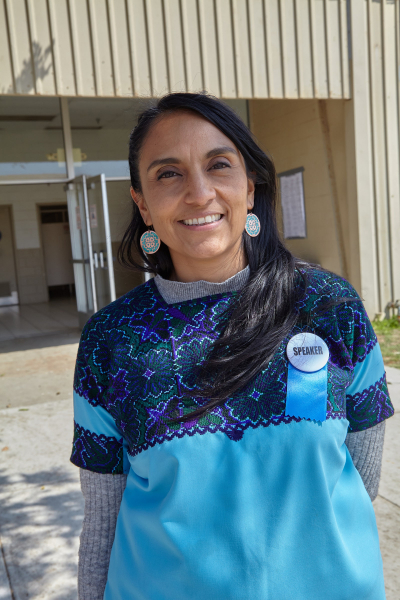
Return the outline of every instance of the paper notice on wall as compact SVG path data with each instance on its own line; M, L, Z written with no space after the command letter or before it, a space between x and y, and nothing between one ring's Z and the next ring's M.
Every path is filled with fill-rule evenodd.
M97 208L95 204L91 205L90 206L90 227L92 228L96 228L98 227L97 214Z
M306 225L303 182L303 172L299 171L289 174L280 176L280 186L283 221L284 239L298 238L306 238Z
M81 218L80 210L79 206L77 206L75 207L76 217L76 226L78 230L80 230L82 229L82 225Z

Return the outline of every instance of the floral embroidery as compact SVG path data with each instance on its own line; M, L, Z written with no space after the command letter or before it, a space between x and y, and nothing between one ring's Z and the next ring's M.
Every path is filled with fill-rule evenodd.
M393 407L390 401L387 386L386 377L384 374L382 378L373 385L359 393L347 397L347 415L350 423L349 427L349 431L359 431L369 428L390 417L393 413Z
M329 348L327 418L348 418L351 432L367 428L393 414L384 377L368 389L346 399L346 390L352 381L354 366L365 358L377 342L361 302L352 287L344 280L329 273L312 270L308 273L307 295L298 304L297 309L302 317L288 338L284 340L267 368L261 372L242 390L205 415L182 423L176 421L176 416L183 416L206 401L195 396L197 376L212 343L224 327L235 293L226 293L170 305L166 304L152 280L133 290L92 317L83 330L76 366L74 390L94 406L100 405L109 413L127 444L128 451L132 456L158 443L189 435L223 432L233 441L239 441L247 428L266 427L301 420L285 416L287 368L286 345L292 335L310 329L325 340ZM122 446L118 440L92 434L76 425L73 460L78 465L94 465L99 472L121 472ZM357 300L334 306L324 312L319 310L328 300L349 297Z
M123 442L113 437L108 437L104 435L98 435L87 430L75 423L75 428L73 450L71 460L73 463L81 468L94 470L99 473L123 473Z

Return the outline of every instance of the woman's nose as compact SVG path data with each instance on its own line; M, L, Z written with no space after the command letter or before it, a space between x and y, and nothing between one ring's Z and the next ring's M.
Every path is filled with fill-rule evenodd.
M202 173L197 173L189 176L185 199L187 203L192 204L204 205L215 198L215 189L211 186L206 174Z

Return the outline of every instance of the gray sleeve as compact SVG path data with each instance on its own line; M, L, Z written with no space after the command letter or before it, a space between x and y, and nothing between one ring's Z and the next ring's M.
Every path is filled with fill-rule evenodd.
M354 464L360 474L366 489L372 501L377 497L381 472L382 459L385 429L385 423L384 421L364 431L348 433L345 441Z
M80 538L78 573L78 600L102 600L107 580L110 555L114 539L117 518L123 493L126 485L126 475L100 474L86 470L80 469L81 487L85 501L83 526Z

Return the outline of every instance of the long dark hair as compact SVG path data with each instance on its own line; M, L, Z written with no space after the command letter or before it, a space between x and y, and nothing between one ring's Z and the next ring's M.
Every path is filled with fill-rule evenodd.
M206 93L172 93L163 97L140 115L137 125L131 133L129 144L129 163L132 188L137 192L142 192L139 174L139 161L142 145L152 125L165 114L181 110L191 110L207 119L233 142L243 156L248 175L255 177L254 211L261 223L261 231L258 237L252 238L243 233L243 245L250 268L250 277L248 283L236 297L231 305L220 336L213 344L199 375L199 384L195 398L207 398L183 419L196 417L208 411L244 387L261 370L266 367L282 340L290 333L298 317L295 307L296 303L304 293L306 284L302 267L307 265L294 257L281 241L276 222L277 185L274 163L258 145L250 131L235 112L223 102ZM158 253L151 255L143 253L139 241L142 234L147 230L136 204L132 202L132 218L123 238L118 255L120 262L125 266L160 275L168 279L172 274L173 266L168 247L162 243Z

